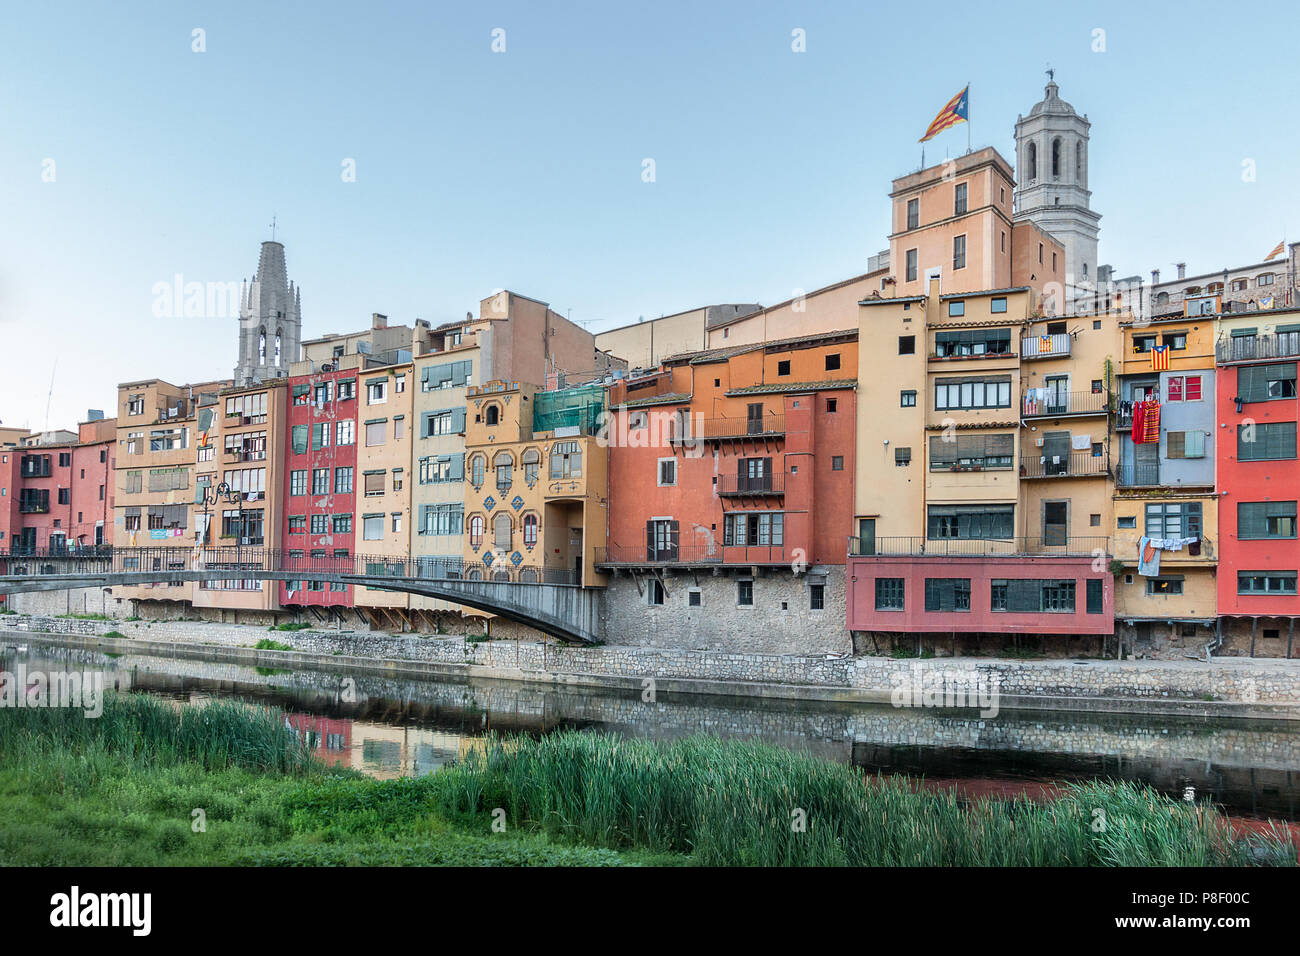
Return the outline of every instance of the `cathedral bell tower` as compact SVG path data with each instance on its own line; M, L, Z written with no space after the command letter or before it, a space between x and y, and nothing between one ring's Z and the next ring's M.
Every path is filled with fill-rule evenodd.
M238 364L234 373L235 385L243 385L288 376L289 364L299 359L301 335L300 291L287 278L283 243L272 240L262 243L257 272L251 282L245 282L241 290Z
M1101 216L1090 208L1088 153L1090 122L1062 98L1051 70L1043 99L1032 107L1028 115L1018 117L1015 127L1017 185L1014 192L1015 220L1029 220L1061 241L1065 249L1066 307L1069 312L1074 301L1090 291L1097 281L1099 223Z

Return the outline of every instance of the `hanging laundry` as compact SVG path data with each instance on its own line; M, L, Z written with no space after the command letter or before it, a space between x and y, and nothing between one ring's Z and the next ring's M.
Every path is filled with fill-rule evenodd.
M1139 539L1138 574L1149 577L1159 575L1159 563L1160 549L1156 547L1150 538L1144 536Z
M1188 552L1190 556L1199 556L1201 553L1201 539L1198 535L1189 545Z
M1135 444L1159 443L1160 405L1157 399L1147 399L1138 405L1134 415L1132 434L1132 439Z
M1072 445L1072 449L1077 450L1082 450L1086 451L1091 450L1092 444L1090 434L1073 435L1071 439Z

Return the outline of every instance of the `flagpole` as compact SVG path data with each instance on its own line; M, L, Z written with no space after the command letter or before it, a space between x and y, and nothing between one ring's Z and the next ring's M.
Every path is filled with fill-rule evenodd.
M970 80L966 85L966 98L967 118L966 118L968 130L968 155L971 150L971 134L970 125L971 127L969 100L969 92Z

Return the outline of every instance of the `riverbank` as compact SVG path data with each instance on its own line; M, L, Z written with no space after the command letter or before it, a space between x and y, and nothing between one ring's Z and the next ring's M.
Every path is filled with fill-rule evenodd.
M874 657L726 654L686 649L656 649L613 646L581 647L509 641L466 642L462 637L391 635L308 630L272 632L254 627L188 622L131 622L7 615L0 617L0 636L55 645L278 668L310 668L352 675L364 674L419 679L489 679L656 694L688 694L833 702L900 703L906 706L939 706L956 697L976 702L996 689L997 710L1039 710L1292 720L1300 719L1300 662L1239 658L1196 661L1023 660L955 658L921 660ZM257 649L251 646L267 636L291 650Z
M665 744L572 731L542 737L490 738L464 752L457 763L422 777L380 781L322 766L280 713L223 701L180 706L138 695L110 694L95 721L67 708L0 708L0 864L75 865L824 865L1187 866L1296 865L1296 848L1283 827L1243 836L1210 805L1191 806L1128 783L1070 785L1047 801L968 800L915 787L908 778L872 778L849 766L761 744L694 737Z

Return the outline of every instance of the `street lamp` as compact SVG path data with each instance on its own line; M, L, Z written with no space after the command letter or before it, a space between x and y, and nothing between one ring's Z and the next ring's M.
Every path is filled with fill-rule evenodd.
M215 486L205 489L203 495L204 515L205 519L202 545L210 545L211 536L210 507L222 503L230 504L238 506L237 527L240 533L236 537L242 540L243 524L243 496L226 481L222 481Z

